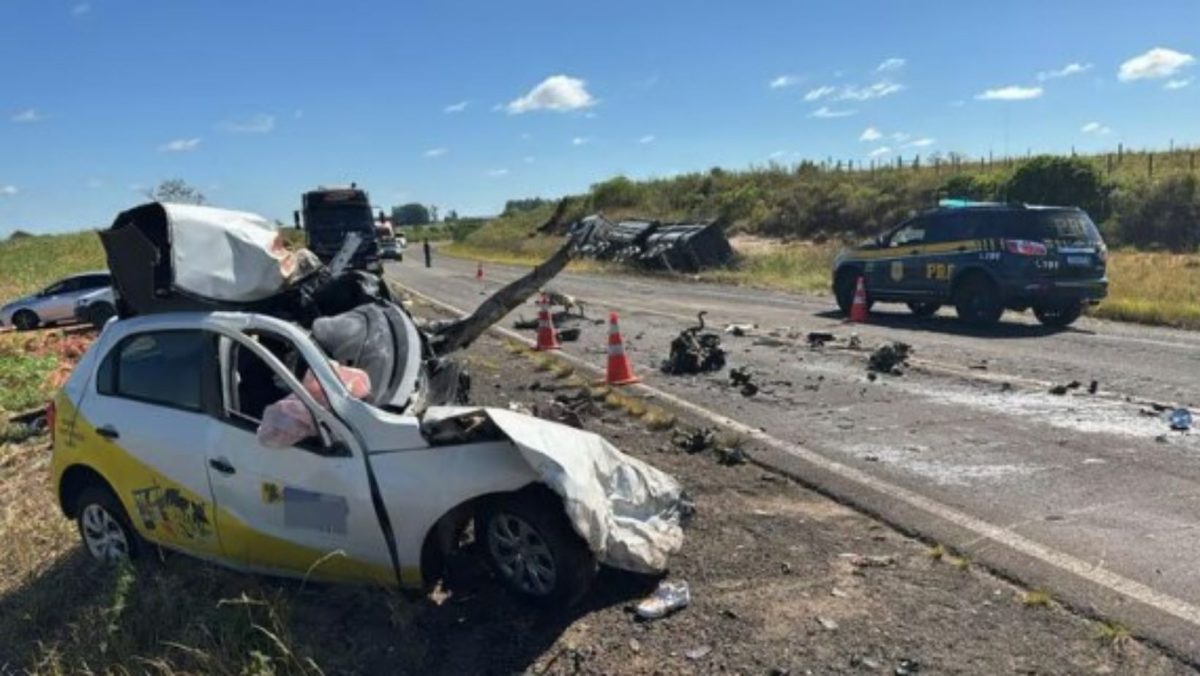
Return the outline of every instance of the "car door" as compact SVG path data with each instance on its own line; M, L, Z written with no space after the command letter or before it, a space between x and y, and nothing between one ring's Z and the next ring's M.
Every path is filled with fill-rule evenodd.
M209 558L219 558L221 550L208 476L206 450L214 440L218 426L207 410L218 394L214 343L211 334L194 330L137 332L118 341L100 361L94 378L80 402L76 428L87 448L90 463L110 482L140 534L150 541Z
M920 271L919 264L930 223L927 217L919 216L912 219L891 233L886 242L886 254L876 262L873 277L878 289L887 289L888 295L901 299L913 297L919 294L921 285L917 276Z
M251 338L242 334L235 338L227 336L221 338L222 408L219 417L219 430L208 449L209 475L219 512L222 539L227 555L250 568L271 573L331 580L396 584L397 580L382 526L378 518L362 451L347 428L335 425L322 433L281 448L262 444L256 432L264 419L279 420L270 406L292 394L292 413L312 413L293 374L264 345L280 355L296 355L285 337L262 335ZM302 374L306 368L301 363L294 369Z
M949 291L955 268L959 265L962 257L971 247L964 214L960 212L930 214L923 218L925 232L920 245L918 254L909 259L905 272L911 293L916 297L931 299L949 298Z
M72 318L74 306L74 295L80 286L77 278L67 278L47 287L37 298L35 311L43 323L56 322Z

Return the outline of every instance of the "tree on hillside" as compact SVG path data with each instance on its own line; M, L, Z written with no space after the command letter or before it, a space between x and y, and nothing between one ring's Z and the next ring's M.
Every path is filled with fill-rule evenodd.
M430 213L427 207L419 203L410 203L399 206L392 207L392 220L395 225L400 226L423 225L430 223L431 219Z
M1135 186L1117 195L1116 231L1121 243L1152 249L1164 248L1177 252L1193 252L1200 248L1200 179L1190 173L1169 177L1151 185Z
M154 190L147 193L148 197L154 201L187 204L201 205L206 203L206 197L196 188L190 185L181 179L169 179L161 182Z
M459 217L455 209L451 209L446 212L445 220L448 222L452 222L457 221Z
M1020 165L1007 183L1005 192L1007 200L1035 204L1080 207L1088 212L1096 222L1107 219L1109 212L1109 194L1111 189L1093 164L1081 158L1039 156Z

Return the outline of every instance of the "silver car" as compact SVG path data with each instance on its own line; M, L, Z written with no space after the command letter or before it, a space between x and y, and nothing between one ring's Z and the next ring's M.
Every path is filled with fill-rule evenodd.
M12 326L19 330L29 330L44 325L67 321L74 321L76 304L81 297L103 288L112 286L111 275L106 271L96 271L66 277L50 285L41 291L5 304L0 310L0 327Z

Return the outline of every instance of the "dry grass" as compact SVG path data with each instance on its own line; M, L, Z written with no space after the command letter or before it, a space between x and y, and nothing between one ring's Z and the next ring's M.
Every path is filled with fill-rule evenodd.
M652 431L663 431L671 429L676 425L677 419L675 415L655 406L649 406L642 418L648 429Z
M1021 600L1022 604L1028 607L1046 607L1050 605L1052 601L1052 596L1046 591L1034 589L1024 592L1021 596Z
M1194 329L1200 329L1200 254L1177 254L1116 251L1111 254L1109 261L1110 295L1091 313L1096 316L1117 320Z

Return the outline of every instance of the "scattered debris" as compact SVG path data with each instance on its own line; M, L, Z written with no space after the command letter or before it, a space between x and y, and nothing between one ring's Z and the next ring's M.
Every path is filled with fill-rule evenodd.
M574 327L570 328L557 330L557 334L558 340L562 342L575 342L580 338L581 330L579 327Z
M733 257L733 251L718 221L691 224L667 223L655 220L629 220L613 223L600 214L594 214L578 221L570 226L568 232L580 242L580 254L593 258L634 264L640 267L694 273L706 268L723 266Z
M661 370L667 374L694 374L704 372L717 371L724 367L726 359L726 352L721 346L721 335L711 332L704 332L705 326L704 317L707 311L702 311L698 313L698 325L685 329L671 342L670 357L662 363Z
M702 645L684 652L687 659L695 661L702 659L712 652L712 646L708 645Z
M1055 385L1050 388L1049 393L1054 395L1061 396L1065 395L1068 391L1080 388L1083 385L1078 381L1074 380L1066 384L1061 384Z
M890 567L896 564L896 560L894 556L890 555L865 555L857 553L844 553L839 556L848 560L850 564L857 568L871 568Z
M538 327L538 319L526 319L522 316L519 316L519 318L513 322L513 328L517 330L536 330Z
M1179 431L1183 432L1187 431L1191 428L1193 421L1193 417L1188 409L1180 408L1173 411L1169 418L1170 429L1174 431Z
M827 343L836 340L834 333L822 332L811 332L807 334L807 342L809 347L813 349L821 348Z
M858 350L862 348L861 338L857 333L853 333L850 337L848 341L848 348L854 350Z
M732 466L745 464L750 460L740 446L727 447L719 446L714 449L717 456L718 463L724 466Z
M921 669L920 665L917 661L907 658L901 658L898 662L894 670L894 676L912 676L919 673Z
M1089 395L1094 395L1098 392L1099 386L1099 382L1096 380L1092 380L1089 385L1088 390Z
M777 337L767 336L759 336L753 341L752 345L756 346L777 347L788 346L787 342Z
M823 629L827 631L836 631L839 627L837 622L830 618L819 616L816 619Z
M868 370L879 373L895 375L903 375L902 367L907 366L907 361L911 353L911 344L896 341L879 346L871 355L868 364Z
M973 370L988 370L988 359L981 359L979 362L969 365L969 368Z
M635 609L638 617L644 620L652 620L659 619L686 607L690 604L690 591L687 581L673 581L662 580L651 595L639 602Z
M752 376L747 367L740 367L730 370L730 376L731 384L735 387L739 388L742 395L746 397L751 397L758 393L759 389L758 385L752 382Z
M728 324L724 329L724 333L733 335L738 337L742 337L757 329L758 325L754 323L742 323L738 324Z

